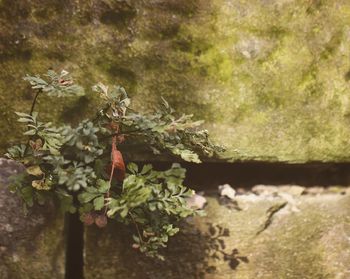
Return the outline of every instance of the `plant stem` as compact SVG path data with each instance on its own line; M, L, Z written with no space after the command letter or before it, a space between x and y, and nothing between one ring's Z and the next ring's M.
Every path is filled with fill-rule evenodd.
M136 228L141 244L142 243L144 242L139 229L138 225L135 220L132 214L129 212L129 216L131 217L132 221Z
M29 115L32 116L34 111L35 105L36 105L39 94L43 91L42 90L38 90L36 93L32 103ZM29 147L30 138L29 140L28 138L24 152L24 156L25 156Z
M110 196L110 190L113 178L114 171L115 167L115 164L113 156L114 156L114 151L116 147L116 137L115 135L112 139L111 157L111 162L112 162L110 175L109 182L109 186L105 196L105 197L107 200ZM105 208L105 215L107 212L107 205Z
M96 118L94 118L91 120L94 124L98 119L99 121L99 118L105 115L106 111L110 108L111 104L107 104L109 105L106 105L103 109L99 111L95 117Z
M34 110L37 100L38 97L41 92L41 90L38 90L34 98L32 103L30 113L29 113L32 117L32 115L34 111Z
M116 166L112 163L110 175L109 182L109 186L107 191L105 195L105 199L108 199L110 196L110 190L113 177L115 167ZM108 209L107 206L106 204L104 214L106 214Z

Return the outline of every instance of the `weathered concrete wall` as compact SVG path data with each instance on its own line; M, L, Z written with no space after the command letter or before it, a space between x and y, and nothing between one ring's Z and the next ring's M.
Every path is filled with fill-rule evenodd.
M39 206L34 208L25 216L22 202L13 194L8 191L6 185L6 178L17 166L0 158L0 279L63 279L65 271L65 244L63 231L64 227L64 218L54 210L53 206Z
M235 159L301 162L306 161L350 161L349 93L350 43L350 2L345 0L334 1L270 0L152 0L148 1L78 0L51 1L45 0L1 0L0 5L0 117L1 136L0 143L2 151L18 134L12 124L15 119L13 111L27 110L32 97L21 77L26 73L43 73L50 67L57 69L64 67L73 72L79 81L88 87L98 81L121 84L126 87L138 107L149 108L163 95L181 112L192 113L208 122L207 126L218 142L224 143L230 149L225 156ZM40 110L49 118L58 116L63 120L74 120L93 111L93 98L91 94L86 98L54 105L41 104Z
M263 192L258 195L246 194L236 196L233 201L219 199L213 196L208 197L207 216L191 219L180 234L172 239L166 252L166 262L160 262L148 259L131 249L130 237L133 232L117 225L111 225L106 229L88 228L85 235L85 275L87 279L109 278L176 279L180 278L193 279L203 278L218 279L249 279L253 278L270 279L282 278L287 279L347 279L350 275L350 195L333 194L301 195L300 187L284 187L282 190Z

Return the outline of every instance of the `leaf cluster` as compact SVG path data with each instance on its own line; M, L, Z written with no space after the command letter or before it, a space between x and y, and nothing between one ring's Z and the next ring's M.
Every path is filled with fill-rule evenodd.
M193 115L182 115L180 118L175 116L174 111L163 98L160 109L151 114L142 114L133 112L128 114L120 121L127 127L127 131L130 130L136 132L138 137L143 139L147 143L154 154L159 154L163 151L169 151L173 154L179 156L184 160L189 162L200 163L199 153L202 153L207 156L212 156L217 153L225 151L223 147L213 144L209 138L207 130L199 129L203 122L204 121L192 121Z
M52 70L50 70L44 75L46 79L39 76L40 75L34 76L30 76L28 75L23 79L29 82L32 88L40 91L45 93L49 96L57 97L78 96L84 95L84 90L81 86L74 84L73 80L68 71L62 70L59 74Z

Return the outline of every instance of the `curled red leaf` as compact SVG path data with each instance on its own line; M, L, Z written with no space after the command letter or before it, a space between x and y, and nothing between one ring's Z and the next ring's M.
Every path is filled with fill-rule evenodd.
M111 159L112 167L114 170L114 177L119 181L123 181L125 177L125 172L126 170L125 165L122 154L117 148L115 143L116 139L114 136L113 141L111 156Z

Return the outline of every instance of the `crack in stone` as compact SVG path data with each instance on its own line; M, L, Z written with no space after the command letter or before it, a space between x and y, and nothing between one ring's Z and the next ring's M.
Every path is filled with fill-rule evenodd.
M276 204L270 207L267 211L267 216L266 220L259 230L257 231L256 236L263 232L264 231L271 225L273 218L274 215L279 211L285 207L288 203L289 202L285 201L278 204Z

